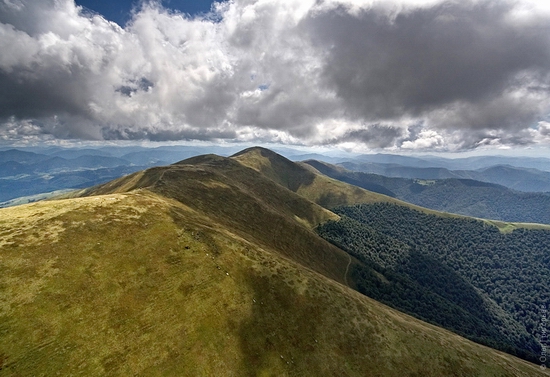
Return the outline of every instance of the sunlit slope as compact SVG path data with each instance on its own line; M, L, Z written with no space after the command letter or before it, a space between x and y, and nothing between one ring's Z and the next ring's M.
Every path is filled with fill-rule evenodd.
M398 204L419 210L426 213L430 213L454 217L458 215L443 213L421 207L381 194L364 189L329 177L319 172L310 165L303 163L295 163L272 151L261 147L254 147L242 151L230 157L251 168L301 196L326 208L331 208L348 205L384 202Z
M427 214L433 214L441 217L462 218L467 219L473 217L434 210L416 205L382 194L366 190L357 186L328 177L307 163L295 163L276 153L267 149L259 147L254 147L235 154L232 158L249 167L305 198L329 209L337 207L358 204L381 203L391 203L414 209ZM497 227L503 232L509 232L516 228L537 229L550 229L550 225L526 223L509 222L481 219L489 224ZM341 169L346 170L321 161L316 163Z
M326 208L329 208L341 205L347 205L370 202L387 201L395 202L395 199L371 192L330 178L321 174L317 174L311 170L297 163L295 163L274 152L264 148L258 147L254 147L242 151L231 157L237 161L260 172L274 181L296 193Z
M335 214L275 183L261 174L230 159L212 155L195 157L167 167L153 168L89 190L81 195L91 195L142 189L146 188L165 197L174 199L179 202L206 216L245 239L253 239L265 247L274 248L283 255L296 261L337 281L344 282L344 277L349 261L348 254L318 237L312 228L318 224L330 219L338 219Z
M498 226L502 229L506 227L500 223L515 222L521 228L535 227L524 225L528 223L536 223L549 224L547 207L550 198L542 193L525 193L515 192L504 187L488 183L465 179L418 180L390 177L347 170L343 167L316 160L308 160L300 163L304 166L332 178L372 191L386 194L417 205L432 208L435 214L439 211L462 214L464 217L469 216L477 218L500 219ZM542 228L550 229L549 225Z
M103 376L107 375L252 376L262 375L279 376L528 376L543 375L536 366L479 345L390 309L290 259L264 241L231 232L225 224L175 200L142 189L133 192L38 203L0 210L0 376L67 375Z

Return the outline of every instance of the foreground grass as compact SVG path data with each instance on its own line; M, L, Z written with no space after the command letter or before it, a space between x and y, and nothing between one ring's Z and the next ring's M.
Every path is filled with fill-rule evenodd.
M0 210L0 376L24 376L81 375L85 376L168 375L195 376L301 376L321 375L352 376L538 376L538 368L523 361L479 345L390 309L291 260L265 244L230 232L226 226L178 202L141 190L136 192L38 203Z

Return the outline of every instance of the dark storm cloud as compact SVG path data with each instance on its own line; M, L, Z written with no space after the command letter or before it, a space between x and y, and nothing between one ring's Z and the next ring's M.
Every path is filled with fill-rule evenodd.
M532 94L537 90L530 87L533 83L548 85L550 76L550 19L534 15L527 20L515 19L511 13L515 4L507 1L494 1L466 2L447 2L430 7L423 7L401 12L393 17L386 15L382 9L373 8L354 14L347 13L342 7L332 11L313 14L302 23L317 47L325 52L323 75L328 85L336 91L357 118L395 118L403 115L422 116L434 110L443 109L450 105L461 104L466 110L475 109L476 116L464 123L462 127L523 127L525 122L535 120L540 111L535 104L529 103L537 100L523 96L531 111L523 111L524 101L506 100L518 89ZM512 116L517 110L518 116Z
M105 128L102 133L105 140L147 140L159 142L166 141L189 140L199 140L206 141L216 139L234 139L237 135L233 130L213 129L156 129L149 128L140 130L123 128L119 129L113 128Z
M374 124L364 128L346 131L342 136L327 140L326 144L336 144L348 142L360 143L368 146L372 148L386 148L395 146L398 141L404 138L405 131L400 128L382 125L378 124Z
M59 68L51 67L43 77L37 77L36 73L40 68L32 65L28 68L16 68L8 73L0 71L0 119L4 119L14 116L23 118L27 117L36 118L46 117L61 113L79 115L86 115L89 111L87 105L90 93L86 85L77 79L80 73L70 67Z

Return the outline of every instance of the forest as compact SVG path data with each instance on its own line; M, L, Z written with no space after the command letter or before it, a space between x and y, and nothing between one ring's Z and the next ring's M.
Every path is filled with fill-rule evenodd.
M359 259L365 265L354 269L352 275L358 290L364 294L424 320L449 329L471 339L533 361L540 350L539 337L542 312L549 299L550 247L550 231L519 229L503 234L497 228L482 221L429 215L406 207L384 203L337 207L334 212L341 216L341 220L328 222L319 226L317 231L321 236Z

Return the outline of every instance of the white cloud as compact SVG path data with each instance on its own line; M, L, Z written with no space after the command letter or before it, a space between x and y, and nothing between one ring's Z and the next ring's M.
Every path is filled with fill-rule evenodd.
M404 141L400 147L404 149L423 150L437 149L443 147L444 143L444 138L439 134L435 131L431 130L422 130L419 134L417 138L411 141Z
M281 0L239 0L215 4L216 14L194 19L154 4L144 5L124 29L98 15L86 15L70 0L0 0L0 137L6 139L47 137L87 139L147 139L151 140L216 139L319 145L361 145L371 148L457 150L489 145L519 145L549 143L547 122L550 114L550 13L533 2L481 1L443 3L439 1Z

